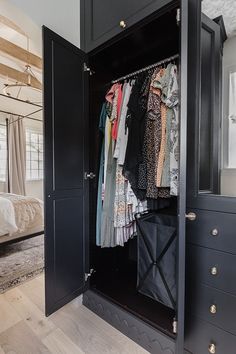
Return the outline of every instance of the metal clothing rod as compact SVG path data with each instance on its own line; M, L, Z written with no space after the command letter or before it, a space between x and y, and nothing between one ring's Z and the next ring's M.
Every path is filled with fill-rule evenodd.
M130 78L138 74L148 70L154 68L158 66L166 63L178 58L179 56L179 54L178 54L171 56L162 60L158 62L141 69L138 70L132 73L126 75L117 79L112 81L112 84L114 84L120 81L122 81L126 79Z

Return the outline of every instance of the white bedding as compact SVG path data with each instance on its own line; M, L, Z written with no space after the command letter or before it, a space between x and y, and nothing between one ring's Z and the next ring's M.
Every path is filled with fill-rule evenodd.
M0 193L0 237L7 234L12 235L16 233L27 233L27 231L36 228L41 228L42 231L44 227L43 216L43 202L39 199L26 196L22 196L13 194L5 193Z

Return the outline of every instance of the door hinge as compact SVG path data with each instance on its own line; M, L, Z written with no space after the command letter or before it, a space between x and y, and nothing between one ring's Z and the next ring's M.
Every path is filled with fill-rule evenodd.
M95 73L90 67L89 68L85 62L84 65L84 72L89 72L90 76L94 74Z
M178 327L177 329L178 325L178 322L175 317L173 320L173 333L176 334L177 334L177 331Z
M179 25L181 20L181 14L180 9L179 7L176 11L176 19L177 25Z
M94 269L90 269L89 272L90 273L85 273L85 281L86 281L90 278L93 273L95 273L95 270Z

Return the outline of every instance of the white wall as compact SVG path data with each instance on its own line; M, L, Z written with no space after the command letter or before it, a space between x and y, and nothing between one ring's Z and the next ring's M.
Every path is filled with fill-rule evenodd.
M26 184L26 195L29 196L43 200L43 182L42 180L40 181L27 181Z
M1 181L0 182L0 192L6 192L5 185L5 183Z
M43 200L43 181L27 181L26 184L26 195L29 196ZM1 182L0 183L0 192L5 192L7 191L5 187L5 183Z
M15 5L31 18L35 23L39 26L45 25L62 36L69 41L78 46L80 45L80 0L9 0L7 1Z
M226 41L224 44L223 62L223 65L224 67L227 66L235 65L236 63L236 36L235 36L226 40Z
M236 197L236 169L223 169L221 172L221 195Z

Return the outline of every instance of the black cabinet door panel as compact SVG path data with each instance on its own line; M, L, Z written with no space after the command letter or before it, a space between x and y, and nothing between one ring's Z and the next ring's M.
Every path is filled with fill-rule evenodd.
M206 322L195 317L190 317L186 326L186 335L185 348L189 350L193 354L205 354L210 353L210 347L215 349L215 354L235 354L236 342L236 336L226 332Z
M83 188L83 117L78 114L83 108L83 96L81 93L81 85L77 83L83 83L83 72L82 68L77 68L80 63L78 61L78 54L71 52L70 48L64 46L54 41L53 46L54 63L53 72L54 91L53 93L54 97L53 101L54 107L53 122L54 128L53 146L54 154L53 158L54 168L53 189L57 190L76 189Z
M188 124L188 168L187 179L188 183L187 194L187 204L190 208L222 211L223 204L219 203L219 208L217 208L217 197L216 195L219 191L219 154L220 148L219 135L221 114L220 85L220 81L222 69L221 60L221 43L220 26L206 16L202 14L201 21L201 35L194 44L199 47L198 56L194 59L195 63L196 77L193 87L194 90L189 90L189 93L199 104L189 117Z
M85 145L87 130L85 108L85 97L86 83L84 71L85 54L79 49L48 29L43 27L44 47L44 126L45 148L45 257L45 282L46 304L46 315L50 314L81 293L84 289L85 257L85 236L87 212L86 205L88 198L84 198L88 189L83 177L87 162Z
M199 174L198 178L199 190L205 192L218 193L219 189L219 160L218 156L219 140L220 113L219 94L216 88L220 63L218 59L220 54L219 26L213 21L203 14L202 15L201 46L201 100L199 120L199 135L200 139L199 150Z
M197 283L202 283L224 291L236 295L236 282L231 280L236 279L236 255L232 255L227 253L189 244L187 248L187 267L188 275L189 279Z
M55 224L54 234L56 235L54 251L55 253L55 260L56 278L57 276L55 291L55 300L57 301L67 296L68 290L69 288L72 294L74 292L78 289L78 284L83 284L84 273L83 270L83 258L78 250L83 249L83 237L77 237L83 235L83 198L82 194L77 196L66 198L57 198L53 204L53 209Z
M113 0L81 0L81 6L82 24L81 28L82 36L81 40L83 48L88 52L94 49L112 38L116 35L125 31L133 25L147 16L158 10L165 5L171 4L172 0L138 0L140 1L132 0L119 0L121 1ZM125 28L120 27L120 21L125 21Z

